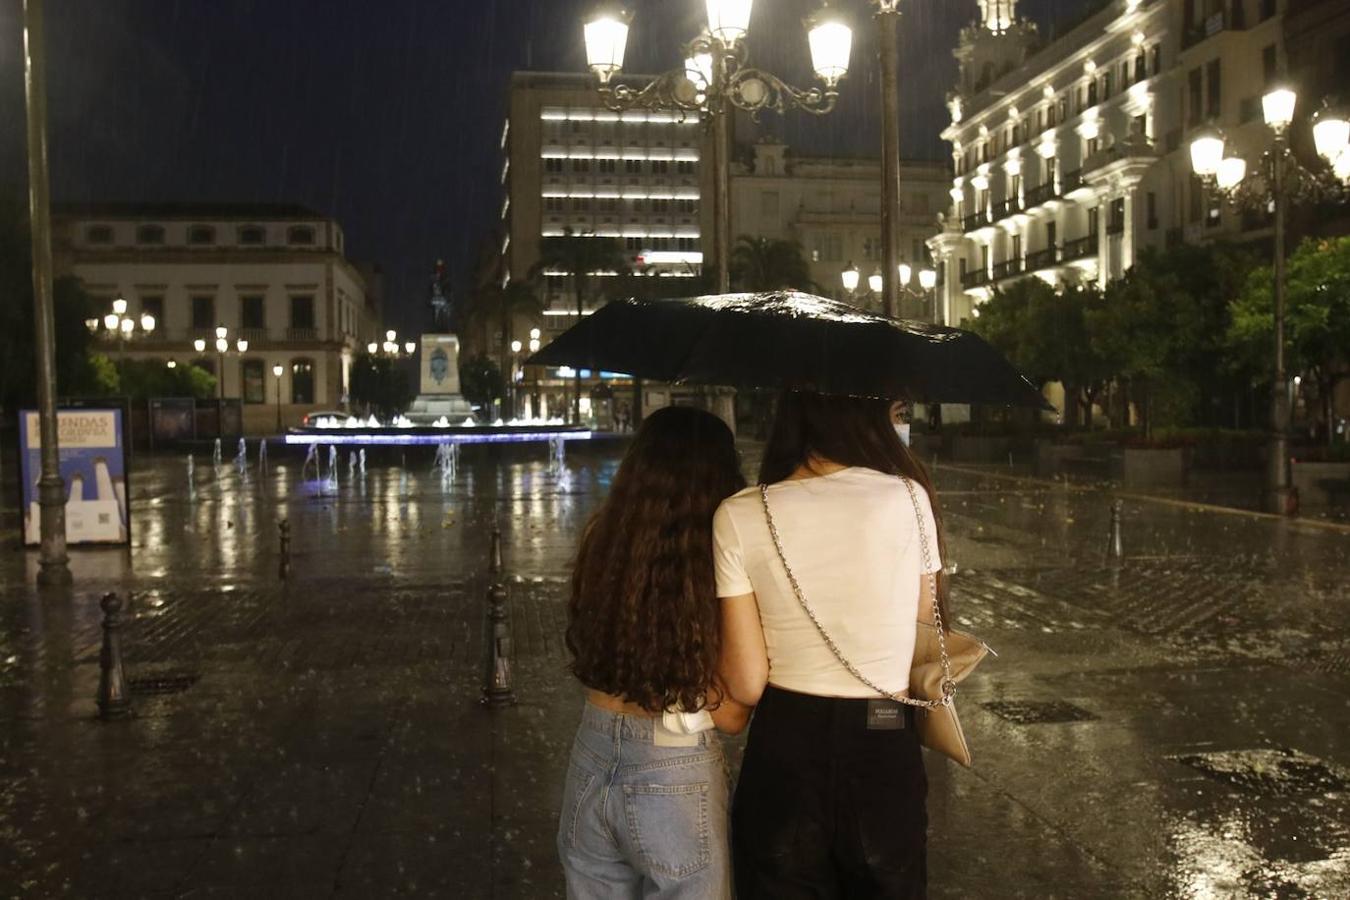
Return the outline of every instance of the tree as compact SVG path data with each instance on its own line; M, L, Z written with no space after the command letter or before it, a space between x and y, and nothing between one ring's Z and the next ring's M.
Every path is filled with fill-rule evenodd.
M212 399L216 396L217 384L213 375L198 366L180 364L171 369L158 359L128 359L119 363L114 370L115 392L136 400L146 400L152 398L192 398L200 400Z
M1125 385L1141 416L1146 433L1156 425L1187 425L1211 414L1202 401L1214 401L1234 388L1233 378L1226 374L1224 337L1228 327L1230 302L1244 281L1251 262L1243 250L1225 245L1180 245L1161 250L1148 247L1125 276L1108 284L1104 303L1088 317L1088 327L1091 343Z
M17 199L0 200L0 405L6 412L36 402L36 360L34 335L31 246L26 213ZM86 320L101 314L75 278L56 278L53 289L56 384L58 396L106 395L115 391L117 384L109 379L108 370L91 351L92 336L85 325Z
M501 370L493 359L485 355L479 355L460 360L460 371L461 392L468 401L476 406L489 407L495 401L505 397L505 383Z
M1350 237L1305 240L1289 259L1286 271L1286 371L1301 375L1316 386L1328 440L1334 435L1332 399L1337 382L1347 376L1350 365ZM1269 384L1273 373L1274 318L1273 307L1273 274L1271 266L1259 266L1249 272L1241 291L1230 304L1231 321L1225 337L1234 368L1259 383Z
M570 228L564 228L564 235L541 238L540 259L532 276L548 271L565 273L571 280L574 293L576 313L579 321L584 312L589 280L596 272L626 272L629 267L629 260L618 238L574 234ZM574 379L573 416L574 423L580 424L580 376L579 371Z
M1057 381L1063 385L1065 397L1064 423L1071 425L1080 424L1079 409L1084 411L1083 423L1091 426L1091 409L1112 374L1109 361L1095 350L1088 338L1088 319L1102 304L1102 293L1093 285L1065 285L1059 291L1037 278L1025 278L995 292L989 301L980 307L981 315L972 323L972 328L1005 354L1024 375L1040 386Z
M373 414L381 420L389 421L402 414L412 402L414 395L405 369L397 365L390 356L361 353L355 357L351 371L350 395L352 400L362 405L368 414Z
M784 289L813 290L817 289L810 277L810 271L801 246L795 241L741 235L734 246L731 257L731 280L736 289L746 291L770 291Z

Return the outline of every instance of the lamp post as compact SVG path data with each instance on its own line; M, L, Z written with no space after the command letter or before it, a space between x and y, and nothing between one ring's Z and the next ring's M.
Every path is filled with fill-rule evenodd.
M882 180L881 223L883 251L883 280L882 308L885 315L895 317L899 309L900 286L893 274L899 271L898 247L900 162L899 127L898 45L899 0L871 0L877 6L878 50L881 62L882 158L881 170Z
M224 364L226 355L232 351L229 339L229 329L222 324L215 327L215 340L214 344L217 355L218 400L224 401L225 397L225 379ZM234 342L233 352L240 354L247 352L250 343L245 339L239 338ZM196 339L193 344L195 351L200 354L206 352L206 341L202 339Z
M517 385L519 365L518 358L520 353L524 346L519 339L511 341L510 346L512 357L512 363L510 377L509 401L510 405L510 418L518 418L517 407L518 403L517 392Z
M720 293L729 292L730 222L729 193L730 145L730 118L734 107L756 115L767 109L782 113L791 106L818 115L830 112L838 99L837 83L847 72L852 35L850 28L824 10L808 23L808 37L814 71L822 85L798 89L767 71L750 67L744 39L750 23L753 0L706 0L707 24L704 32L685 45L685 65L661 74L641 88L612 81L622 68L630 18L625 12L602 12L585 24L584 33L588 65L598 79L598 90L606 107L617 112L630 109L664 110L698 115L713 128L715 289Z
M116 341L118 350L118 367L120 371L125 360L127 343L140 337L149 337L155 330L158 322L151 313L143 313L138 317L128 316L128 303L120 294L112 303L111 312L100 318L91 318L86 320L86 325L93 335ZM104 329L101 336L99 330L100 323Z
M538 366L532 367L530 406L531 418L540 418L538 387ZM537 328L532 328L529 333L530 337L528 345L530 354L534 355L539 351L541 344L541 330Z
M282 384L281 380L284 373L284 366L279 363L273 365L272 372L276 380L276 386L275 390L276 400L276 428L279 435L282 431L282 411L281 407L282 391Z
M55 335L52 270L49 181L46 126L45 34L42 0L25 0L23 6L25 86L30 227L39 416L41 474L37 485L40 541L38 584L51 586L66 585L72 581L66 548L65 484L60 472L56 399Z
M1264 206L1273 212L1273 304L1274 338L1270 455L1268 477L1268 503L1272 511L1287 515L1297 511L1289 476L1288 441L1290 397L1285 361L1286 249L1286 216L1292 179L1309 194L1327 190L1326 180L1300 166L1289 147L1289 133L1298 99L1295 90L1279 84L1262 96L1263 119L1272 132L1272 146L1263 156L1263 187L1255 188L1246 180L1247 162L1240 157L1225 157L1225 137L1216 129L1204 129L1192 139L1189 149L1193 170L1207 188L1233 203ZM1312 130L1317 153L1331 166L1334 177L1344 183L1350 180L1350 123L1342 113L1325 108L1317 117Z

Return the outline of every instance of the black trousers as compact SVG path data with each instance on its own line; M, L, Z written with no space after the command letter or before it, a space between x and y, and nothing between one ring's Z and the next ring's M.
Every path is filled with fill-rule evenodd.
M912 713L907 707L903 730L868 730L866 699L825 698L788 691L769 685L754 714L732 810L732 849L738 900L828 898L920 898L926 897L926 776Z

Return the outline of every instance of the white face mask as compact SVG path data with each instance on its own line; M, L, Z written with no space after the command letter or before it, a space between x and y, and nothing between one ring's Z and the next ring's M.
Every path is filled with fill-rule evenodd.
M898 423L894 425L895 430L901 441L905 446L909 446L910 442L910 423Z

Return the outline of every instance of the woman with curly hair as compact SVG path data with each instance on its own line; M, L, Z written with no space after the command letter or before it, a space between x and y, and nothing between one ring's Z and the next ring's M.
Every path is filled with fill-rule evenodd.
M733 733L743 730L750 710L726 697L716 674L721 651L720 618L713 563L712 519L719 502L745 486L731 432L719 418L701 410L672 407L655 412L643 421L604 502L584 530L573 577L566 636L574 674L589 690L569 762L557 841L570 898L729 898L731 894L725 765L714 727Z

